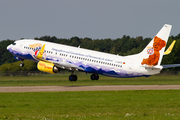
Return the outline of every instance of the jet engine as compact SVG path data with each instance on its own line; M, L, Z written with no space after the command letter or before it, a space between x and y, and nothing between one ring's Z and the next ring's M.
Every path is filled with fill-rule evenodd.
M44 62L43 61L39 61L37 65L37 68L41 71L49 73L56 73L60 70L52 63Z

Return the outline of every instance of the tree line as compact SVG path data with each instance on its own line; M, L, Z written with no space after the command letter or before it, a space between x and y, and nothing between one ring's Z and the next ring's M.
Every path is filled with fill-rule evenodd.
M125 35L121 38L113 39L108 38L106 39L97 39L85 38L73 37L69 39L58 38L54 36L44 36L37 38L39 37L37 37L33 39L57 43L67 45L78 47L79 46L82 48L94 50L108 53L121 55L123 56L135 54L141 52L146 46L150 41L153 38L144 38L141 36L136 37L132 37ZM25 66L21 69L19 66L20 61L16 60L12 54L7 51L7 46L15 41L16 40L11 40L7 39L9 40L4 40L0 42L0 71L32 71L37 70L36 65L36 63L31 61L25 61ZM163 57L162 64L179 64L180 62L180 54L179 56L180 50L180 34L176 35L178 36L170 36L166 48L174 41L172 40L177 40L177 41L172 51L169 55ZM180 70L180 66L179 68L171 68L174 70Z

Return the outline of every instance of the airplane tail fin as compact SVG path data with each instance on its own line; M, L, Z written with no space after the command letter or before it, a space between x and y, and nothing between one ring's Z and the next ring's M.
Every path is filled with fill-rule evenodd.
M141 63L139 64L149 66L153 66L160 65L162 60L162 58L164 54L165 47L167 43L170 33L172 26L172 25L165 24L157 34L150 42L140 54L137 55L139 61L140 59Z

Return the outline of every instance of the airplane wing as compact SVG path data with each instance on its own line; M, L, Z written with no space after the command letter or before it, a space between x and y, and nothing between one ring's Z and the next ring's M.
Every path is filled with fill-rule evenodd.
M84 71L84 69L74 65L67 62L59 62L57 63L53 62L54 65L60 68L65 69L76 71L74 70L78 71L80 70Z
M40 50L36 57L37 60L38 58L38 60L50 63L51 63L53 62L43 59L43 54L45 50L45 43L42 48Z
M45 43L42 48L40 50L37 56L35 57L38 59L42 59L45 48Z
M74 65L67 62L52 62L48 60L46 60L43 58L43 54L45 50L45 43L42 48L40 50L37 56L36 55L36 59L40 60L41 61L47 62L48 63L52 63L56 66L63 69L67 69L75 71L76 69L76 71L81 70L83 71L84 69Z
M177 40L174 40L169 47L164 53L164 55L169 55L167 54L171 53L172 50L176 41Z

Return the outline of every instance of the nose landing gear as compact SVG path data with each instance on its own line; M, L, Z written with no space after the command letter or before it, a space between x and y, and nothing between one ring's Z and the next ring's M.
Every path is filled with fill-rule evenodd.
M24 67L24 63L20 63L20 67Z
M24 64L23 59L21 63L20 62L20 67L24 67Z

